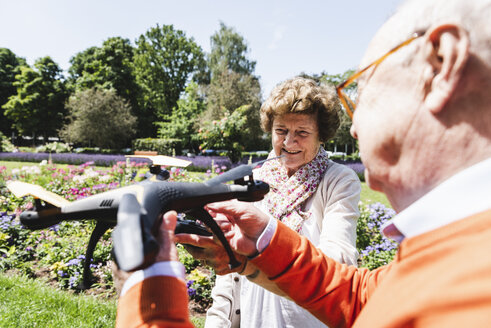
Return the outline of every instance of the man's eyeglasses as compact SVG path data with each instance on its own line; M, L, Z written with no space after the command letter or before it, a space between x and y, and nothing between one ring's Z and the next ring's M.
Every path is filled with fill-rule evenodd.
M424 35L424 32L416 32L407 40L394 47L381 57L376 60L367 66L353 74L350 78L338 85L336 88L337 93L341 102L350 118L352 119L354 111L355 111L356 105L351 99L343 90L350 85L357 79L366 71L370 68L378 65L386 59L390 55L394 53L398 50L408 45L413 41L418 38Z

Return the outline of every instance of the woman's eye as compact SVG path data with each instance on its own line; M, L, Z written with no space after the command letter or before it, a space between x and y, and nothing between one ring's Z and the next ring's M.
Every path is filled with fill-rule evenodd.
M286 134L286 130L282 129L275 129L275 131L277 134L282 135Z
M302 131L298 132L298 135L304 137L305 137L309 136L309 132L305 131Z

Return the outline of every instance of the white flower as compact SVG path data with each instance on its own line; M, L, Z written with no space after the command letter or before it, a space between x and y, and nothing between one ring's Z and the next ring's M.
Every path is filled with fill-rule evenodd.
M81 175L79 176L75 176L73 177L73 181L77 183L83 183L86 179L87 177L85 175Z
M89 169L86 169L84 173L87 177L88 178L95 178L99 176L99 173L95 171L94 172L91 168L87 168Z
M107 182L111 181L112 177L109 175L101 175L103 176L99 176L99 181L102 182L106 183Z
M47 160L42 160L39 165L42 166L48 165L47 164Z

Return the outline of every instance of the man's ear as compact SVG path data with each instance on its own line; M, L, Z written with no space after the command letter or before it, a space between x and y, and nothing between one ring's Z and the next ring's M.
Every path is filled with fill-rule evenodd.
M457 87L458 83L461 78L469 56L469 37L466 31L459 25L448 24L444 25L440 25L429 30L426 34L424 47L429 74L425 74L426 95L424 101L426 108L434 114L438 113L442 110Z

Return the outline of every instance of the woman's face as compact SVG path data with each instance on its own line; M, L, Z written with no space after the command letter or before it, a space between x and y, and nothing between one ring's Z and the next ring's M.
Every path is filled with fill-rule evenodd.
M289 113L274 118L272 128L272 143L276 156L285 155L281 160L282 164L287 170L289 176L293 175L300 167L314 159L319 149L320 145L316 116L307 114Z

